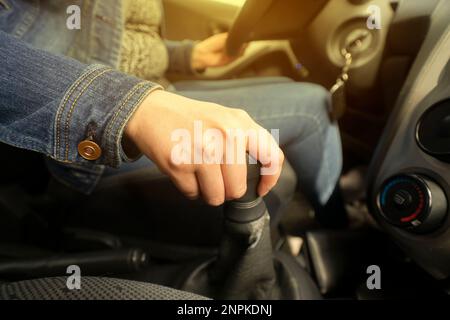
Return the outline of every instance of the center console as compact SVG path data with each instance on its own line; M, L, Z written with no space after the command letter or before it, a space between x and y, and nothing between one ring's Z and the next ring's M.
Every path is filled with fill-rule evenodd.
M441 0L432 14L430 29L397 101L397 105L389 120L372 162L369 175L369 183L371 212L385 231L424 269L437 279L446 279L450 277L450 146L450 25L449 21L450 11L450 2Z

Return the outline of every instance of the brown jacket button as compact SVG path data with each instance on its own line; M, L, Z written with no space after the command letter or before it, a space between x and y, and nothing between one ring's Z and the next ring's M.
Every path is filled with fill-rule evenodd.
M87 160L92 160L90 161L96 160L101 157L102 151L98 144L91 140L84 140L78 144L78 152L80 156Z

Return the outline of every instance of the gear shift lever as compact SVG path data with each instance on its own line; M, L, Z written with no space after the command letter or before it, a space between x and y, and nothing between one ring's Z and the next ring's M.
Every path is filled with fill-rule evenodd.
M305 271L290 256L279 253L273 255L270 235L269 222L270 218L263 200L257 193L260 176L260 165L249 165L247 169L247 190L244 196L225 205L224 216L224 228L218 256L195 267L184 281L181 289L217 299L298 299L302 297L299 287L298 278L298 268L303 277L309 278ZM309 285L315 287L310 279ZM320 298L316 288L314 292Z
M257 188L260 178L260 165L248 165L247 172L247 190L244 196L239 199L226 204L224 214L225 218L223 234L218 256L210 271L209 278L210 282L219 285L218 298L237 299L270 299L272 291L276 278L272 258L272 250L270 238L269 217L266 207L261 197L257 193ZM258 271L254 272L257 267Z

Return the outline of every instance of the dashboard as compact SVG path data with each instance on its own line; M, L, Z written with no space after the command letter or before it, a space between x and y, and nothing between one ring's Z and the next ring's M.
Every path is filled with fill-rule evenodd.
M447 279L450 275L450 89L450 1L440 0L430 18L430 28L397 101L396 106L389 119L370 166L368 181L370 211L382 227L402 248L419 265L437 279Z

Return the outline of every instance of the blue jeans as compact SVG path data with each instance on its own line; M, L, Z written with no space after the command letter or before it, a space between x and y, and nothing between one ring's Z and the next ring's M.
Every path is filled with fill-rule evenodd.
M329 93L323 88L315 84L294 82L287 78L278 77L274 78L263 78L213 81L188 81L175 83L172 91L189 98L217 103L225 106L245 109L252 116L254 120L267 129L280 129L280 143L288 160L296 172L300 188L306 195L315 207L324 205L328 200L334 189L341 173L342 163L341 141L337 124L330 121L328 113L329 103ZM151 161L144 157L133 163L124 163L119 170L115 169L107 169L104 175L116 175L149 166L154 165Z

